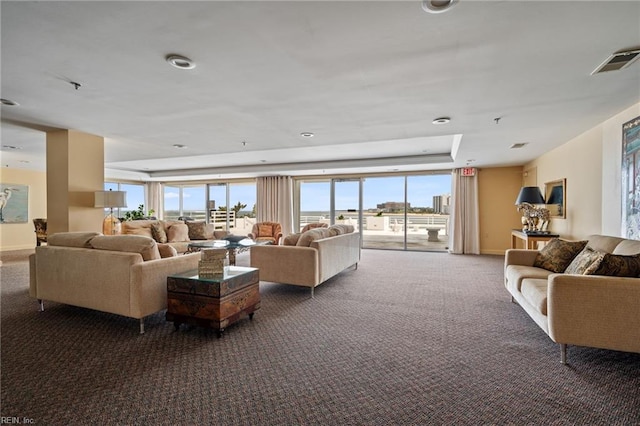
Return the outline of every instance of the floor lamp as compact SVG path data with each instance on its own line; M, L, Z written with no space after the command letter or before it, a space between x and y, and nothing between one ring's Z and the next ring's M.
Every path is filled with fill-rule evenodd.
M109 208L111 213L104 218L103 223L102 231L104 235L116 235L121 233L121 225L119 219L113 215L113 209L118 208L127 207L126 202L126 191L114 191L111 190L107 191L95 191L95 200L94 207Z

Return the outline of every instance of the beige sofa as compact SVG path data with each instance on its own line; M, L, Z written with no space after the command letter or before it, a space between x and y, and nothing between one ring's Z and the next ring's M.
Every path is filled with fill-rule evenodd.
M213 224L208 224L202 221L186 221L186 222L174 220L135 220L122 222L122 235L140 235L152 238L159 243L166 243L173 247L180 253L186 252L190 242L196 241L221 239L229 235L226 231L215 230Z
M314 288L347 268L357 265L360 260L360 234L352 232L354 227L341 226L315 229L300 234L296 234L285 237L282 245L275 245L253 246L250 253L250 265L260 269L260 280L265 281L307 287L311 288L311 297L314 297ZM336 232L344 232L337 235Z
M158 245L154 240L143 236L104 236L98 233L71 232L54 234L48 237L48 245L37 247L35 253L30 256L30 296L38 300L43 311L45 300L77 306L139 319L140 333L144 333L144 317L166 309L167 305L166 279L168 275L198 268L199 254L177 255L176 251L167 246ZM161 251L169 257L161 258Z
M632 255L640 253L640 241L600 235L589 236L586 248L572 260L570 266L595 275L580 275L572 273L557 273L535 266L538 251L514 249L507 250L505 257L505 285L512 297L545 332L552 340L560 345L562 363L566 364L566 345L583 346L640 353L640 279L635 271L636 277L625 277L596 275L604 272L616 257L624 261L624 257L611 255ZM588 251L596 254L597 262L588 259L585 254Z

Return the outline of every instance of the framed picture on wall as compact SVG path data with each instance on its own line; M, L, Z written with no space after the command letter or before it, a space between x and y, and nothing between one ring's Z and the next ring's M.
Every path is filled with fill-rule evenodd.
M20 223L24 223L28 222L28 192L29 188L27 185L0 183L0 224Z
M622 176L622 217L622 236L631 239L640 239L640 117L637 117L623 124L622 129L622 162L621 166Z

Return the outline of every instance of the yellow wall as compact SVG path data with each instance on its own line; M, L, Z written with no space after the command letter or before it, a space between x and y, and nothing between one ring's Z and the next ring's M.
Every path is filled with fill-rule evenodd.
M75 231L101 231L104 212L100 209L94 208L94 193L104 189L104 143L102 137L71 130L58 130L47 132L47 196L49 201L47 213L48 233Z
M525 165L524 170L535 169L537 174L537 184L544 192L544 183L566 177L566 219L552 218L549 229L567 239L583 239L592 234L601 233L611 235L621 235L621 201L620 183L621 179L620 166L621 158L622 124L640 114L640 104L636 104L628 109Z
M480 254L504 254L505 250L509 248L511 243L511 230L521 228L520 213L516 210L515 202L522 184L522 178L523 168L519 167L485 168L479 170L478 175L479 216L480 228Z
M45 218L47 213L46 177L46 173L12 168L0 168L0 181L3 183L9 183L25 185L29 185L28 210L28 223L20 223L0 224L0 251L11 250L27 249L35 247L36 242L32 218Z

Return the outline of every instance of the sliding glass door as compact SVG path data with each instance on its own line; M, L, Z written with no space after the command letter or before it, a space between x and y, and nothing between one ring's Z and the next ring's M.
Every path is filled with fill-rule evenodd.
M363 248L405 249L405 228L404 224L406 220L405 195L405 176L392 176L390 177L372 177L363 179L363 190L364 200L363 204L364 230L362 237L362 244Z
M339 223L348 223L354 225L356 232L361 232L363 248L371 248L404 250L447 251L449 244L449 214L451 183L450 173L384 176L377 176L348 179L330 179L298 182L299 194L299 221L300 227L312 222Z
M353 225L356 232L360 232L362 220L361 187L361 179L333 179L332 184L332 224L346 224Z

